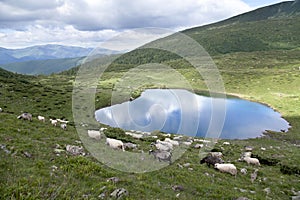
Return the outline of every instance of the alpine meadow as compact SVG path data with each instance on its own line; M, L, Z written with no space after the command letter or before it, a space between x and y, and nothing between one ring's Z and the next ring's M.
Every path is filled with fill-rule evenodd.
M262 137L243 139L223 139L192 137L167 133L157 130L143 135L139 131L127 130L102 124L96 121L93 109L87 117L91 121L79 123L74 120L73 109L77 109L73 98L75 81L84 58L75 54L67 58L49 58L31 61L18 60L18 62L0 64L0 191L0 199L185 199L189 200L194 199L300 199L300 193L300 0L284 2L264 7L215 23L180 31L196 41L208 52L219 71L225 88L227 98L239 98L266 105L280 113L290 126L288 131L265 131ZM199 77L189 62L180 56L162 50L148 49L137 49L127 53L113 52L118 57L103 74L95 89L95 108L99 109L111 106L112 93L120 82L125 73L139 65L154 63L170 66L184 77L194 89L196 94L207 96L211 95L203 78ZM83 140L91 141L94 146L101 142L114 153L122 154L123 150L137 154L145 153L145 157L139 162L150 162L149 167L162 164L167 165L159 170L142 173L123 172L97 160L88 149ZM167 74L158 71L156 76L138 76L129 81L136 82L143 77L145 84L131 92L133 102L147 89L182 89ZM185 152L177 159L173 159L176 154L168 151L159 151L161 147L158 140L162 142L172 141L174 150L184 144ZM237 171L223 171L218 168L224 163L233 164ZM115 146L104 137L124 142ZM86 138L79 137L77 128L86 132ZM251 162L244 152L251 152L251 159L260 161L259 163ZM130 100L122 98L121 94L115 103L123 103ZM30 113L33 120L26 120L22 113ZM170 85L155 84L168 80ZM120 166L126 168L126 163L119 161ZM210 143L214 143L213 148L205 148ZM108 56L104 53L100 58Z

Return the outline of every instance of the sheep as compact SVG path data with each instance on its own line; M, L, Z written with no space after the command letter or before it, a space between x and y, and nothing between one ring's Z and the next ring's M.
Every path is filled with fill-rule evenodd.
M251 164L260 166L260 163L258 159L256 158L247 157L243 157L243 160L247 162L247 164Z
M184 137L181 135L173 137L173 140L180 140Z
M64 130L68 129L67 128L67 125L65 124L61 124L60 127Z
M247 151L253 151L253 147L251 146L244 146L244 149Z
M230 143L228 142L223 142L223 145L230 145Z
M211 165L213 166L217 163L221 164L225 162L221 159L221 158L209 155L205 157L200 161L200 164L206 163L208 167L209 166Z
M137 145L129 142L125 143L124 144L124 148L127 149L137 149Z
M57 122L59 121L52 119L50 119L50 121L53 126L57 126Z
M94 139L99 140L101 139L101 135L100 131L92 130L88 130L88 135L89 137Z
M2 110L4 109L0 108L0 112L4 111Z
M45 117L39 115L38 117L37 117L39 121L45 122Z
M193 143L192 142L186 141L181 143L185 145L187 146L189 146Z
M245 157L251 157L252 153L253 152L245 152L242 154L242 158Z
M179 142L171 139L169 138L165 138L165 140L163 141L168 142L175 146L179 146Z
M130 136L136 139L141 139L143 136L143 134L134 133L130 132L125 132L125 134Z
M18 119L22 119L32 121L32 115L29 113L24 113L17 117Z
M252 172L250 177L251 179L252 184L255 180L256 180L258 171L258 169L255 169L253 173Z
M151 146L155 146L157 150L166 151L170 152L171 150L172 152L172 148L169 148L171 147L161 143L151 143Z
M156 139L156 143L159 143L169 147L172 151L173 149L173 144L169 142L165 141L162 141L158 139L157 141Z
M210 152L209 155L220 158L223 156L222 152Z
M170 165L171 163L171 161L172 153L167 151L153 150L149 150L149 156L151 153L154 157L154 158L159 160L159 162L164 161L168 161Z
M111 138L106 138L106 144L110 146L110 147L114 149L118 149L121 148L124 152L125 150L124 145L122 141L120 140L115 139Z
M65 120L60 119L56 119L58 122L67 124L68 123L70 122Z
M214 166L214 168L218 169L220 172L229 173L232 175L236 176L237 174L237 169L235 165L227 163L225 164L216 163Z

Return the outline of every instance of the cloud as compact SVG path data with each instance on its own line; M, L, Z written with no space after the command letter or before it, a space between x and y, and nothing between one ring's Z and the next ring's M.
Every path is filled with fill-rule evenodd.
M69 0L38 1L32 0L0 0L0 39L0 45L8 44L10 39L16 46L18 41L21 47L30 43L47 42L55 42L59 43L65 40L71 42L82 43L86 42L96 36L95 40L105 40L109 35L114 37L114 33L135 28L153 27L166 28L176 30L206 24L224 19L251 9L247 4L240 0L162 0L132 0L128 1L120 0L79 0L75 1Z

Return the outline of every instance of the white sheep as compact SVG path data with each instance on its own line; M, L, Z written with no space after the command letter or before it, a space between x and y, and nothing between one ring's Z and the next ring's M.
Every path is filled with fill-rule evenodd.
M53 119L50 119L50 121L53 126L57 126L58 121Z
M168 151L168 152L172 151L172 148L170 146L160 143L151 143L151 146L155 146L157 150L164 151Z
M222 164L216 163L214 167L220 171L220 172L229 173L232 175L236 176L237 172L237 169L235 165L227 163L226 164Z
M260 166L260 163L258 159L256 158L247 157L243 157L243 160L247 162L247 164L251 164Z
M193 142L185 141L181 143L185 145L187 146L190 146L192 143Z
M45 117L39 115L38 117L37 117L39 121L45 122Z
M157 145L159 143L163 145L168 146L172 151L173 149L173 144L169 142L165 141L162 141L158 139L159 140L156 140Z
M253 152L244 152L242 155L242 157L251 157L252 153Z
M179 146L179 142L171 139L169 138L165 138L165 140L163 141L168 142L175 146Z
M181 135L173 137L173 140L180 140L184 137Z
M4 109L0 108L0 112L4 111L2 110Z
M114 149L118 149L121 148L124 152L125 150L124 145L122 141L120 140L115 139L111 138L106 138L106 144L110 146L110 147Z
M130 136L136 139L139 139L143 137L143 134L134 133L130 132L125 132L125 134Z
M68 122L69 124L69 121L60 119L56 119L58 122L67 124Z
M214 157L222 158L223 155L222 152L211 152L208 154Z
M32 121L32 115L29 113L24 113L22 114L17 117L18 119L22 119Z
M67 128L67 124L61 124L60 127L64 130L68 129Z
M100 131L92 130L88 130L88 135L89 137L94 139L99 140L101 139L101 135Z
M223 142L223 145L230 145L230 143L228 142Z

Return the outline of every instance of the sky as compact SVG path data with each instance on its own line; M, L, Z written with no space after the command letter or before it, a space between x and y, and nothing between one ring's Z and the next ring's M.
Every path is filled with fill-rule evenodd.
M53 0L49 1L23 0L0 0L0 47L9 48L21 48L35 45L50 44L56 44L87 47L99 47L104 42L121 33L140 28L154 27L177 31L192 27L199 26L222 20L254 9L263 6L280 2L283 0L79 0L75 1L71 0Z

